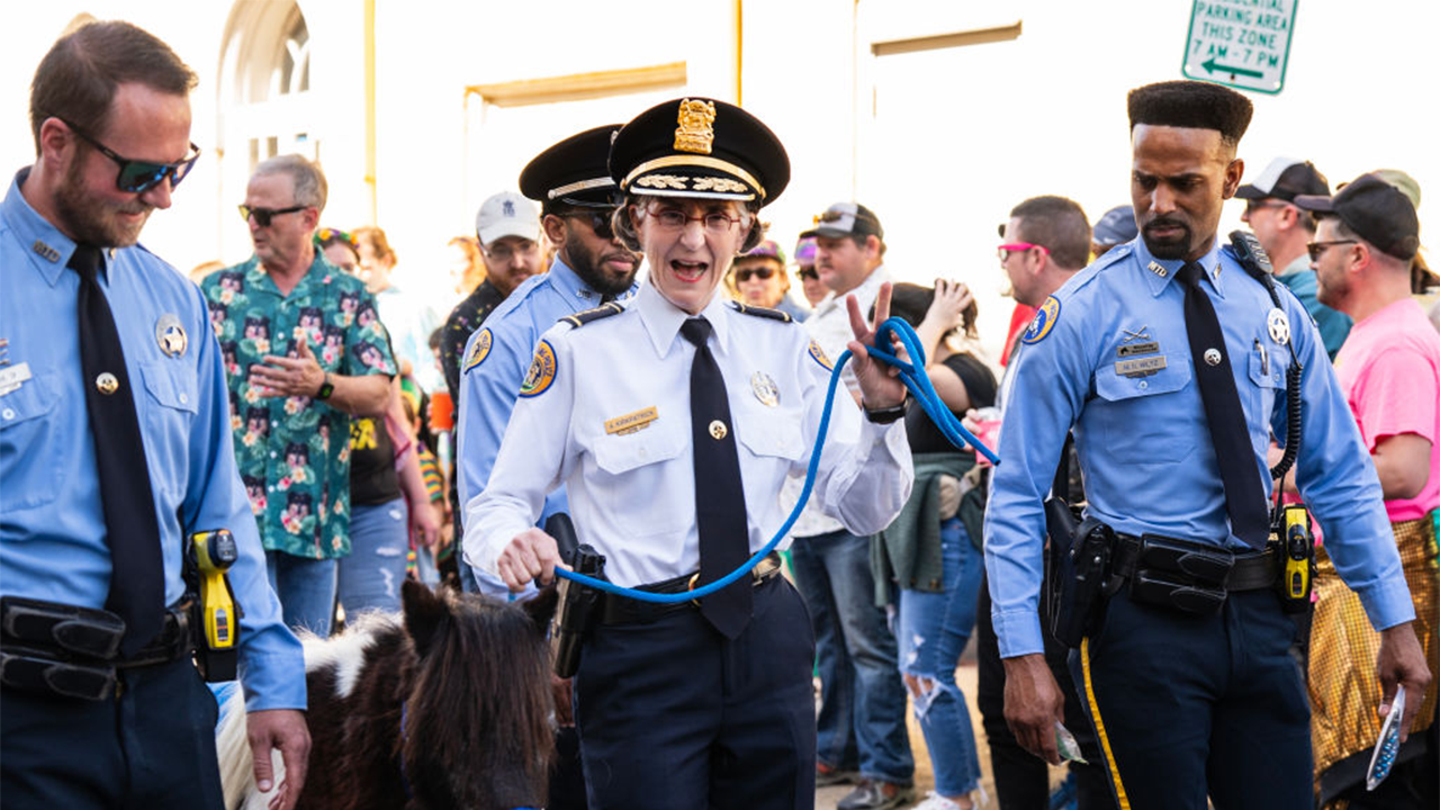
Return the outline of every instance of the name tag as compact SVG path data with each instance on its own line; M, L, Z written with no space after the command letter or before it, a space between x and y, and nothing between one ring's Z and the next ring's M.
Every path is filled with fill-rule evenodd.
M658 418L658 412L654 405L641 410L605 421L605 428L607 435L615 434L624 435L636 432L646 427Z
M1152 375L1166 367L1166 356L1145 357L1119 361L1114 364L1116 373L1122 376L1133 378Z
M10 366L0 367L0 396L20 388L23 383L31 379L33 375L27 363L24 362Z
M1158 342L1144 342L1119 346L1117 353L1118 357L1129 357L1139 355L1153 354L1158 352L1160 348Z

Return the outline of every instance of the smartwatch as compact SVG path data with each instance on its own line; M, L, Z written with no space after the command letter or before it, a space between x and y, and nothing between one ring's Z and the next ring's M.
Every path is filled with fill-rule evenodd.
M328 372L326 372L323 381L314 398L318 400L328 400L333 393L334 387Z

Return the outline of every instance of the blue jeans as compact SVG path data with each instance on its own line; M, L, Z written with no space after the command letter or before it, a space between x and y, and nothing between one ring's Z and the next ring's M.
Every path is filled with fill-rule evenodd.
M376 610L398 612L401 608L400 587L406 576L406 559L409 548L409 518L406 500L402 497L385 503L372 505L351 505L351 553L338 561L338 598L346 613L347 622L365 611Z
M934 769L936 791L944 797L957 797L971 792L978 786L980 774L976 742L965 698L955 680L955 668L975 626L978 595L983 573L983 553L975 547L958 517L941 523L942 591L933 592L905 589L900 592L897 631L902 672L922 682L911 693L912 704L927 745Z
M887 624L885 611L875 605L875 587L870 562L870 539L841 531L796 539L791 549L796 585L806 603L816 639L818 672L822 682L822 701L817 730L817 758L826 765L845 770L857 770L866 778L900 784L912 783L914 767L905 720L906 693L898 670L896 640Z
M266 558L268 579L281 604L284 621L293 630L307 630L322 638L329 636L335 611L338 567L336 559L313 559L299 557L278 551L266 550Z

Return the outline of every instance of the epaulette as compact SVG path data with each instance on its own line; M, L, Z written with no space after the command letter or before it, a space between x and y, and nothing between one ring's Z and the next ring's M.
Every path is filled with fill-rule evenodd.
M792 318L789 314L777 309L753 306L749 306L737 301L732 301L730 304L732 308L741 313L775 320L787 323L791 322Z
M572 315L560 318L559 322L568 323L577 328L591 322L622 313L625 307L613 301L599 307L579 312Z

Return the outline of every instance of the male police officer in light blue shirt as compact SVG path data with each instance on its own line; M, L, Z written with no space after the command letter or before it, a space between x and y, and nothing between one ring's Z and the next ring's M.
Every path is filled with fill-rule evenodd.
M459 434L460 497L463 506L484 490L540 335L562 318L631 294L639 258L619 243L610 228L610 219L615 207L615 184L608 174L607 161L611 139L619 124L593 128L556 143L532 160L519 176L521 192L540 203L546 237L559 248L548 272L528 279L487 318L468 343L462 368ZM473 569L480 591L504 598L509 592L503 582L482 571ZM566 509L563 487L548 495L543 518Z
M87 394L132 398L153 503L119 505L155 511L160 548L153 557L161 572L130 566L155 584L155 605L130 614L138 627L183 598L182 553L188 532L225 528L232 531L239 554L229 576L241 607L239 667L248 700L248 724L259 787L271 788L270 748L282 750L287 768L279 806L292 807L304 782L309 739L302 712L306 696L301 646L281 622L279 603L267 583L257 530L233 457L224 370L199 289L135 242L151 210L170 207L170 193L194 164L188 96L196 77L164 43L132 25L109 22L88 25L59 40L41 64L32 86L31 115L38 153L34 166L18 173L0 208L0 594L5 597L4 684L0 697L0 790L8 807L223 807L214 743L216 703L194 670L187 647L167 642L165 630L132 657L123 652L96 660L67 657L65 643L78 641L57 624L53 641L21 633L14 599L42 600L46 612L101 608L116 588L112 548L127 529L107 520L115 484L101 478L97 442L117 442L116 434L101 433L87 408ZM102 261L95 278L113 317L112 333L123 350L123 366L89 379L81 371L86 337L95 335L81 292L96 286L71 256L97 254ZM115 688L79 696L60 681L19 683L19 659L54 660L115 665ZM174 612L162 625L183 628Z
M1133 148L1132 197L1143 237L1114 249L1048 299L1027 333L1017 359L986 523L985 544L995 626L1007 671L1006 715L1022 746L1056 764L1055 726L1062 716L1059 693L1046 665L1036 604L1042 575L1043 499L1054 477L1067 431L1073 428L1088 494L1087 514L1123 536L1110 549L1147 534L1179 539L1191 550L1231 549L1236 570L1265 565L1253 545L1268 532L1259 498L1271 491L1264 462L1271 435L1286 436L1285 372L1296 359L1303 366L1303 429L1296 472L1304 497L1325 527L1326 549L1382 634L1379 673L1387 708L1398 682L1417 695L1430 677L1411 625L1414 613L1384 512L1378 481L1312 323L1295 296L1280 287L1280 307L1215 238L1222 201L1235 193L1244 167L1234 150L1250 118L1251 102L1216 85L1176 81L1135 90L1130 96ZM1231 587L1221 606L1201 615L1145 599L1136 585L1142 565L1112 597L1072 658L1072 669L1104 752L1120 806L1204 810L1209 794L1217 808L1308 808L1312 805L1308 701L1297 666L1287 652L1295 634L1271 584ZM1221 435L1205 389L1218 365L1233 372L1234 434ZM1192 352L1198 292L1210 302L1224 338ZM1231 516L1244 498L1261 514L1258 528ZM1249 451L1222 470L1218 448L1244 445ZM1244 492L1228 478L1248 472L1255 486Z

